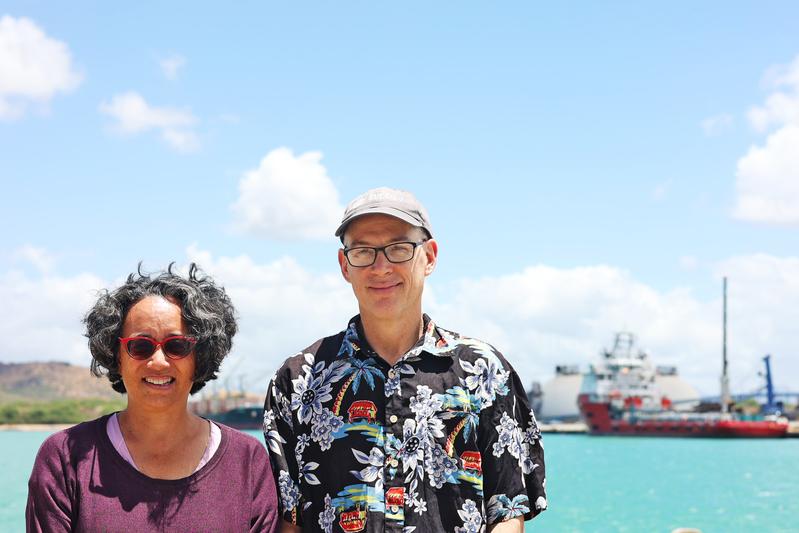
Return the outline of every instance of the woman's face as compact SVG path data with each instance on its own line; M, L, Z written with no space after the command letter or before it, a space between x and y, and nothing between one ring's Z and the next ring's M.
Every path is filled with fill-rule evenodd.
M193 382L195 370L195 354L193 350L188 356L179 359L168 358L160 345L149 358L142 360L133 359L128 353L126 346L122 342L119 351L120 372L127 391L129 408L134 408L152 411L165 411L171 409L185 409ZM129 309L123 325L122 337L148 337L159 342L168 337L187 334L180 307L176 301L158 296L148 296L136 303Z

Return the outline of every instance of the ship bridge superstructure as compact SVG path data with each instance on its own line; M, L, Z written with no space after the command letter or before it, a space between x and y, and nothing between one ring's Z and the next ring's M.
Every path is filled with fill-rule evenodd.
M630 406L640 409L648 409L659 408L664 399L656 384L657 370L652 364L647 353L636 348L634 334L627 332L618 332L612 349L603 351L600 361L590 366L582 384L581 393L589 394L597 401L608 401L615 407L620 408Z

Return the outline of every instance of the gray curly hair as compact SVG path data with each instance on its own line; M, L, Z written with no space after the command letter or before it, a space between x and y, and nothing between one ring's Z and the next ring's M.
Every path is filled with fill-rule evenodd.
M113 389L123 394L127 391L121 377L118 357L119 351L119 341L127 313L133 305L148 296L172 297L181 307L183 319L190 334L198 340L195 349L195 377L190 393L193 394L202 389L208 381L215 379L222 361L232 348L232 338L237 330L235 310L223 287L217 285L192 262L189 268L188 276L184 277L173 271L174 262L166 270L155 274L143 274L140 263L136 273L131 273L123 285L111 291L102 290L97 301L83 319L92 359L91 372L98 377L105 375L111 382Z

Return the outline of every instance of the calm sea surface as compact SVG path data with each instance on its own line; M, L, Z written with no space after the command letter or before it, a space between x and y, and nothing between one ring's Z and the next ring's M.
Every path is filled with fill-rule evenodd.
M704 532L799 532L799 439L775 440L728 440L592 437L580 435L550 435L545 438L550 509L528 524L527 531L608 532L669 532L678 527L695 527ZM49 433L35 432L0 432L0 532L23 531L27 481L37 449Z

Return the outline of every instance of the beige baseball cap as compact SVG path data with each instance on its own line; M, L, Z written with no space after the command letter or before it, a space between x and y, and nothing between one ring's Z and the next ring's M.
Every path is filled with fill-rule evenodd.
M368 190L347 204L341 223L335 232L335 236L342 238L348 224L360 216L371 214L384 214L397 218L417 227L423 228L432 239L432 231L427 211L411 192L383 187Z

